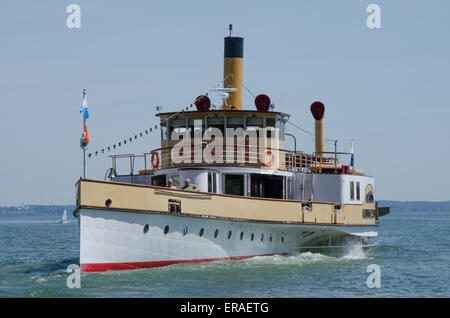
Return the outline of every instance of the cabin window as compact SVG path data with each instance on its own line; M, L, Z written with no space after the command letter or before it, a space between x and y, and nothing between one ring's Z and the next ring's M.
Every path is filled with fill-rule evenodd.
M292 194L293 186L293 178L286 178L286 199L292 199L293 197L293 192Z
M158 186L165 186L166 184L166 175L160 175L156 176L153 176L151 179L151 185Z
M275 126L276 128L275 122L276 122L275 118L266 118L266 125L265 125L267 132L267 137L268 139L275 138Z
M246 130L256 130L258 134L259 132L259 128L263 128L263 118L261 117L247 117L246 122Z
M163 141L167 140L167 122L166 120L162 120L160 123L161 131L161 140Z
M183 135L187 132L185 118L177 118L173 119L169 119L169 138L172 140L179 140L179 136Z
M283 119L282 118L278 118L276 121L276 128L278 128L279 140L284 140L285 128L285 123Z
M251 174L250 181L250 195L254 197L276 198L283 199L283 177L281 176L264 175L256 174Z
M350 200L354 200L354 182L352 181L350 181Z
M208 117L207 120L207 125L208 129L211 128L215 128L221 131L222 135L223 138L224 134L224 117ZM217 137L216 135L215 137Z
M225 174L224 177L225 190L225 194L229 194L236 195L244 196L244 177L243 175L231 174Z
M217 193L217 174L212 172L208 172L208 192Z
M169 178L173 180L173 186L178 187L180 186L179 175L173 175L169 177Z
M369 191L366 197L366 203L372 203L374 202L374 198L373 193L372 191Z
M360 182L356 182L356 200L358 200L359 202L360 198Z
M243 119L243 117L227 117L227 128L230 128L235 129L239 127L244 128Z
M368 203L374 203L374 199L373 188L371 185L367 185L366 189L365 190L365 202Z
M198 138L202 138L203 134L202 132L203 130L203 118L189 118L188 121L188 130L191 136L191 138L195 138L193 137L198 136Z

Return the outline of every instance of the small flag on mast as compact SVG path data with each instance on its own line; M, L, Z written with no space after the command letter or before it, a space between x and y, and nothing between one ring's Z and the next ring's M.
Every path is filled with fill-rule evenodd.
M89 145L88 144L90 141L90 137L88 133L87 126L87 124L85 124L85 129L84 133L85 145Z
M82 108L80 111L80 113L82 113L85 119L89 118L89 116L87 102L86 94L84 94Z
M351 152L350 166L353 167L354 163L354 155L353 142L353 138L351 144L351 149L350 154Z
M89 118L88 108L87 104L86 91L87 90L83 89L83 99L82 108L80 112L83 116L83 129L82 136L80 141L80 145L84 150L88 144L90 140L90 136L89 136L87 128L86 119Z

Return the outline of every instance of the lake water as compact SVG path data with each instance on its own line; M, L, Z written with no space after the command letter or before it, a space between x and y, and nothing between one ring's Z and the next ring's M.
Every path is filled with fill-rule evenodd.
M295 255L259 257L236 261L218 261L200 264L180 264L159 268L81 274L81 288L68 289L66 282L68 275L66 269L69 265L79 263L79 243L77 222L69 212L69 224L59 224L60 218L47 216L39 219L35 217L0 218L0 297L243 297L247 298L260 297L450 297L450 244L448 238L450 226L450 212L397 212L393 211L381 219L379 245L365 252L358 248L352 248L342 257L332 257L316 253L299 253ZM368 288L366 282L369 275L366 270L370 264L378 264L381 270L381 288Z

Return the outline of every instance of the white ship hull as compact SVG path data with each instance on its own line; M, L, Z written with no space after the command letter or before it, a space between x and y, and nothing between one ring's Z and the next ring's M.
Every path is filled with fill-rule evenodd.
M76 211L80 229L80 262L82 271L97 271L130 269L156 267L188 262L204 262L216 260L243 259L256 256L293 253L315 247L332 247L341 246L343 238L353 237L366 243L377 236L373 226L343 226L309 225L282 223L227 220L162 213L141 213L103 209L81 208Z

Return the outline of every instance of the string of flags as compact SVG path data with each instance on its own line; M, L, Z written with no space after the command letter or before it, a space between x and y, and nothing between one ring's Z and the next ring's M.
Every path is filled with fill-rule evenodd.
M88 154L88 158L90 158L93 156L97 156L105 153L115 149L119 147L121 147L127 144L127 143L131 143L133 140L137 140L139 138L144 137L144 135L148 135L149 133L156 132L158 128L157 124L154 126L144 130L133 136L128 138L124 138L123 141L118 142L113 144L112 146L108 146L94 152L92 152Z
M158 125L154 126L144 130L133 136L125 139L124 140L112 145L113 146L108 146L94 152L88 153L88 158L100 155L125 145L132 142L132 141L149 134L158 130ZM83 115L85 119L89 117L88 109L87 108L87 103L85 103L85 96L84 94L83 107L80 111ZM193 103L188 106L183 108L178 112L173 115L175 115L182 112L187 111L191 108L193 108ZM162 110L162 106L157 106L156 108L157 112ZM86 135L87 133L87 126L86 128Z

